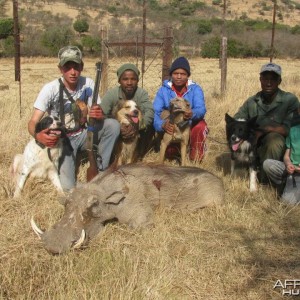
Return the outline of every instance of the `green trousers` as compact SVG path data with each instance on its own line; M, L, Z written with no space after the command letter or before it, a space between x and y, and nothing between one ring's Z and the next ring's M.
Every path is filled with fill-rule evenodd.
M258 140L258 145L257 149L259 173L258 178L260 182L260 183L265 184L269 182L267 176L262 167L263 163L266 159L272 159L281 161L283 160L283 156L286 149L285 142L285 137L277 133L272 132L265 135Z

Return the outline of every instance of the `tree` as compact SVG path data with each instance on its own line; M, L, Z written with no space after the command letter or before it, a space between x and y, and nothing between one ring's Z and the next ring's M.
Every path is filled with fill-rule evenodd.
M81 39L82 46L85 48L89 49L88 51L92 53L95 52L99 52L100 54L101 48L101 42L100 38L96 38L89 36L83 36Z
M73 37L71 30L62 26L57 26L53 27L48 29L50 30L45 31L41 38L41 44L46 47L49 51L51 55L56 55L59 49L67 45L72 41Z
M83 19L79 19L75 21L73 25L74 30L80 34L78 35L80 35L85 32L88 32L89 28L89 24L88 24L87 20Z

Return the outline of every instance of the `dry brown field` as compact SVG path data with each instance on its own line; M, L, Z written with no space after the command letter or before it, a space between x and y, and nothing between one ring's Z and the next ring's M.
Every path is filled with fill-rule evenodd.
M0 299L163 299L208 299L212 300L243 299L255 300L262 299L288 299L293 297L282 296L283 288L273 288L277 280L299 280L300 268L300 208L282 205L270 187L260 187L257 193L249 194L247 175L232 179L228 173L229 154L225 141L224 113L233 114L247 97L257 92L260 87L258 77L260 67L268 59L228 60L227 91L225 97L220 97L220 71L217 60L191 59L192 79L200 83L205 93L208 112L206 118L209 128L208 151L203 163L188 163L212 172L223 179L226 194L224 207L206 208L194 213L170 212L158 209L155 215L155 227L141 231L133 230L117 223L107 225L104 231L92 241L86 249L73 251L61 256L52 256L45 251L30 226L30 219L33 215L41 228L47 229L62 215L63 208L57 199L57 195L48 181L28 180L21 198L12 199L13 185L8 170L14 155L22 152L30 137L27 131L27 123L31 114L34 100L43 84L58 77L57 61L53 59L22 59L21 84L14 82L14 61L6 59L0 59L0 129L1 133L0 170ZM283 69L282 89L293 92L300 98L300 60L277 60ZM149 94L153 97L159 84L156 78L146 77ZM86 59L83 75L94 77L94 60ZM121 61L110 67L110 86L116 85L115 70ZM151 152L143 159L146 163L158 160L158 154ZM84 166L81 171L79 180L84 182ZM166 163L177 165L173 160Z

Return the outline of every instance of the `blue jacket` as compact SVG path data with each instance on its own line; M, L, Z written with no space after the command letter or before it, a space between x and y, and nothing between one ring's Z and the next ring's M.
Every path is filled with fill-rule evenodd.
M162 126L164 122L160 117L162 111L169 109L169 104L172 99L176 97L176 93L172 89L172 82L169 80L165 80L160 88L157 93L153 103L154 113L154 127L156 131L163 131ZM194 123L203 119L206 113L206 109L203 90L199 85L191 80L188 80L187 92L182 97L190 102L193 113L192 119L193 123Z

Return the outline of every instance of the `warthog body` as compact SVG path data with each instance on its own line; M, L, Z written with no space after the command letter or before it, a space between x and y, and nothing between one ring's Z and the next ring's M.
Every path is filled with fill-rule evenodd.
M172 209L181 209L193 211L197 209L222 203L224 199L224 190L222 181L212 174L202 169L193 167L176 167L161 165L130 164L122 166L115 170L108 170L97 176L90 182L73 190L65 200L65 211L63 217L51 229L40 235L45 248L52 253L62 253L67 251L80 237L84 230L85 242L98 234L108 220L117 219L120 223L127 224L133 228L142 227L152 224L153 207L160 206Z

